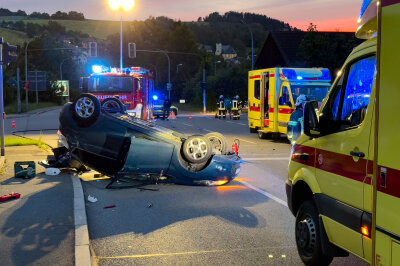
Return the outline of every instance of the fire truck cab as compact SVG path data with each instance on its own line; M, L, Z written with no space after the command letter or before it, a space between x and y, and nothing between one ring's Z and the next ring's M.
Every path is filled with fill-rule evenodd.
M400 50L398 46L400 39L400 0L364 0L361 10L358 29L356 36L367 40L352 51L343 66L318 112L315 112L312 101L304 106L304 132L292 148L288 179L286 183L286 188L289 208L296 217L295 228L297 249L302 260L306 265L327 265L336 256L344 256L349 252L373 265L400 265L400 157L396 155L400 148L400 115L396 114L400 90L398 67L400 60Z
M272 68L250 71L249 70L248 89L249 104L248 111L249 128L251 133L258 133L260 138L264 138L268 134L286 134L291 114L295 109L295 104L296 100L299 95L305 95L311 100L322 101L329 91L331 78L329 70L322 68Z

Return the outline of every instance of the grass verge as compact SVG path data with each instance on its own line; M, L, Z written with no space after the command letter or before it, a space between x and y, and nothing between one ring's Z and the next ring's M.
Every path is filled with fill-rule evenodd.
M59 104L52 102L39 102L38 104L34 103L29 103L29 111L35 110L39 109L44 108L59 106ZM4 108L6 114L16 114L17 112L17 103L11 103L13 104L6 105ZM26 112L26 107L25 102L21 102L21 113Z
M40 136L39 139L31 139L15 137L6 137L5 139L5 143L4 143L6 147L13 146L18 146L35 145L44 150L48 149L48 147L42 140L42 136Z

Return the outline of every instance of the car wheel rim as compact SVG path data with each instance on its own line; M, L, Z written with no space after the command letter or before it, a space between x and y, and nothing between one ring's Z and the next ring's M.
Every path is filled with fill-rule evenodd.
M299 247L306 253L311 255L314 251L316 243L317 236L316 232L316 228L315 224L313 220L310 216L306 216L302 221L298 222L296 230L296 241Z
M207 144L204 140L199 138L194 138L196 139L191 139L187 146L186 151L187 153L192 159L197 160L201 160L205 158L208 152L208 149Z
M222 141L218 138L214 137L210 137L212 138L209 138L210 143L211 141L212 146L212 150L218 152L218 153L222 153Z
M108 101L104 106L105 108L112 109L119 108L119 104L117 102L113 101Z
M75 106L75 110L78 116L82 118L87 118L91 116L94 112L95 107L94 104L93 100L87 97L83 97L79 99L78 99Z

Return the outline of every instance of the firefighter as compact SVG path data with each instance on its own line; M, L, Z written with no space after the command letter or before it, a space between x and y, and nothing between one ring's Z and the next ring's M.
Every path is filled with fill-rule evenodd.
M227 97L227 98L224 99L225 106L226 112L225 110L225 114L228 114L230 116L230 120L232 118L231 115L231 107L232 103L231 99ZM226 118L226 116L223 117Z
M294 112L291 115L290 120L288 124L287 131L287 136L292 145L295 144L297 138L302 134L303 128L303 117L304 111L303 113L304 104L308 101L309 101L308 97L304 95L299 95L297 99L295 104L296 108Z
M220 95L218 102L217 100L218 110L218 118L221 119L221 117L226 118L226 112L225 103L223 95Z
M236 95L232 101L232 112L234 121L236 119L240 119L240 112L241 106L241 102L239 98L239 95Z
M165 97L163 105L163 116L162 120L165 120L167 117L167 121L169 116L170 111L171 103L169 98L167 97Z

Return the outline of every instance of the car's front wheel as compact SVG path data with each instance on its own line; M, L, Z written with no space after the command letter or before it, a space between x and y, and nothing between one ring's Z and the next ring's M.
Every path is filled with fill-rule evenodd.
M319 226L318 213L317 209L313 201L305 201L300 207L297 213L296 218L295 234L296 238L296 243L297 247L300 257L305 265L329 265L333 258L334 257L323 255L321 244L321 230Z
M100 113L100 103L98 99L93 94L85 93L80 95L75 99L75 100L72 105L72 115L74 119L78 121L81 126L84 127L92 125L97 119Z
M112 97L105 99L101 104L101 108L106 111L110 113L124 113L125 111L125 107L121 101L117 98L113 97Z
M188 162L195 163L202 163L206 161L211 157L212 153L212 149L210 141L205 137L204 136L200 136L194 135L185 140L182 147L182 151L185 158Z
M212 151L216 153L217 154L222 154L226 152L227 148L227 141L225 137L221 134L217 132L213 132L205 135L205 136L210 142L212 147Z

